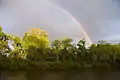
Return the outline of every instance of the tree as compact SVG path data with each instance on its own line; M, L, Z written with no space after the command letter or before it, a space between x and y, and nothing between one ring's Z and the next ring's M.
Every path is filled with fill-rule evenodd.
M56 55L57 62L59 62L59 57L62 46L61 47L61 43L62 45L61 40L54 40L51 45L54 55L55 53Z
M77 61L81 61L79 62L83 64L86 63L88 60L89 62L88 55L88 50L85 45L86 45L86 41L83 39L79 41L77 45Z
M91 56L91 60L93 64L98 63L106 63L113 64L115 62L119 55L120 49L120 47L119 49L116 45L108 44L101 44L103 43L96 45L98 46L92 47L90 48L89 53ZM118 60L119 60L119 59L118 58Z
M0 54L5 55L7 55L10 51L11 50L8 45L8 41L9 39L6 33L3 32L2 27L0 27Z
M77 45L78 47L78 54L83 54L84 56L87 50L85 45L86 43L87 42L83 39L84 40L80 40Z
M62 54L61 55L63 56L63 60L64 62L67 57L71 62L71 57L73 53L72 54L73 46L72 44L73 40L69 38L66 38L62 40Z
M9 56L16 58L23 58L24 56L23 50L22 47L22 39L19 38L21 37L15 36L10 36L9 35L10 39L12 45L10 45L14 47L12 48L14 48Z
M42 56L40 55L44 55L46 52L46 48L50 47L49 46L49 40L46 34L48 34L46 32L38 28L39 29L35 28L34 30L34 28L29 31L29 32L24 35L23 39L23 43L24 49L27 51L28 55L27 53L27 58L35 60L43 60Z

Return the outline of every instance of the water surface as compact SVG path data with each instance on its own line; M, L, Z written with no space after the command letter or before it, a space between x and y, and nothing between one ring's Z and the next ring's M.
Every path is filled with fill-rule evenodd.
M89 70L73 71L60 71L62 72L58 71L60 72L54 71L55 72L51 71L45 71L33 70L35 71L31 70L33 71L23 71L9 72L1 71L0 74L0 80L120 80L120 72L118 71L102 70Z

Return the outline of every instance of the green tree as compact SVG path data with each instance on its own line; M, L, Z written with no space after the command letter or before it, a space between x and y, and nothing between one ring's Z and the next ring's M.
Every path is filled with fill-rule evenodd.
M0 54L5 55L6 55L12 50L9 48L8 41L9 39L6 33L3 32L2 27L0 27Z
M62 40L62 51L61 49L62 53L61 54L63 58L63 61L67 60L65 59L68 58L71 62L71 58L73 54L72 49L73 51L73 45L72 44L73 40L69 38L66 38Z
M86 47L85 46L86 42L83 38L83 40L80 40L77 45L78 47L78 53L81 54L86 52Z
M25 34L23 38L23 42L24 50L27 51L27 58L34 60L43 60L43 57L42 57L46 52L46 48L50 47L49 44L49 40L46 34L48 34L46 32L38 28L37 30L36 28L34 29L35 28L31 29L28 33Z
M58 63L59 61L59 56L61 52L60 52L62 48L61 44L62 46L62 44L61 40L54 40L51 45L53 55L54 54L56 54L56 59Z
M16 58L23 58L24 56L24 55L22 47L22 39L19 38L21 37L15 36L10 36L11 43L13 47L14 48L9 56Z
M88 64L89 60L89 53L88 55L89 50L87 49L85 45L86 45L86 41L83 39L79 41L77 45L77 60L80 64L81 62L81 65L85 65Z

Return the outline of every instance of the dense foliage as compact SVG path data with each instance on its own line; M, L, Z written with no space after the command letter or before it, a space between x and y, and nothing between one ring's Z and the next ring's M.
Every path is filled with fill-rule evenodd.
M73 69L88 68L101 67L105 67L109 68L114 67L119 68L120 66L120 44L110 44L100 40L98 44L93 44L89 47L86 48L86 41L84 40L80 40L77 44L73 43L73 40L69 38L68 38L61 40L55 40L50 44L47 33L44 31L38 28L34 28L24 34L23 38L21 38L17 36L12 36L8 34L4 33L4 32L2 29L2 27L0 27L0 69L29 69L33 68L46 69Z

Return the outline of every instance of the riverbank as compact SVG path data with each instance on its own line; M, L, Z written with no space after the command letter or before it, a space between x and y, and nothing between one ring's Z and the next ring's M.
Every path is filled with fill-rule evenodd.
M67 62L63 61L65 62L45 62L35 61L31 61L19 59L11 59L5 58L1 60L0 63L0 69L3 70L29 70L34 69L45 70L52 71L50 70L55 71L59 71L60 69L60 71L64 70L62 71L67 70L74 70L89 69L96 69L94 68L98 69L96 68L111 69L118 69L120 68L120 64L117 64L117 67L116 65L112 65L107 63L94 63L96 64L89 63L83 62L85 63L81 62L71 62L65 61Z

